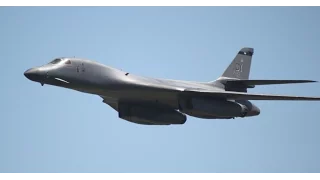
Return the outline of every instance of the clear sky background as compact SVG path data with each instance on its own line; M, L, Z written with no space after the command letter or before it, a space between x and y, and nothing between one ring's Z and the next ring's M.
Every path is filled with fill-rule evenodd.
M261 109L260 116L251 118L230 120L206 120L189 117L185 125L159 126L145 126L135 124L119 119L115 111L103 103L100 97L70 90L46 85L41 87L39 83L32 82L24 77L23 72L31 67L45 64L57 57L72 56L91 59L138 75L174 79L197 81L210 81L219 77L235 56L239 49L246 46L255 48L250 77L252 79L310 79L320 81L319 69L320 15L320 8L272 8L258 7L252 8L220 7L78 7L22 7L10 8L0 7L0 59L1 65L0 114L0 172L320 172L320 114L320 102L278 101L254 101ZM250 92L295 95L320 96L320 82L311 84L267 86L250 89Z

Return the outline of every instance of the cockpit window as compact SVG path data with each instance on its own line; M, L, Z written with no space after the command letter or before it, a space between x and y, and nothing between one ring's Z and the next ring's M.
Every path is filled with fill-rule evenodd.
M68 60L64 63L67 64L71 64L71 62L72 61Z
M60 60L62 59L56 59L52 61L51 60L50 64L56 64L62 61Z

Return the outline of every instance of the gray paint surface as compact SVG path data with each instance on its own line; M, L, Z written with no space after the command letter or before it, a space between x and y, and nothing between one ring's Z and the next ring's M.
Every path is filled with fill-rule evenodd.
M227 119L239 117L245 117L256 116L260 114L260 109L248 100L320 100L320 97L307 97L258 94L247 93L247 88L253 88L257 85L297 83L316 82L308 80L249 80L251 61L254 53L254 49L245 47L240 50L220 78L211 82L196 82L153 78L137 76L90 60L75 58L58 58L45 65L29 69L23 74L29 79L36 82L67 88L86 93L94 94L103 98L103 102L107 104L120 113L118 117L135 123L149 125L157 125L184 124L186 120L186 115L208 119Z

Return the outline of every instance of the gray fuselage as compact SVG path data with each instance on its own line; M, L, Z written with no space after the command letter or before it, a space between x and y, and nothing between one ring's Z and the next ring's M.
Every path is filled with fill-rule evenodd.
M73 58L62 58L60 62L56 64L51 64L51 63L38 67L32 68L26 71L25 74L29 79L40 83L63 87L87 93L94 94L104 97L108 97L117 101L121 99L126 99L157 100L165 99L169 101L177 101L176 93L175 95L172 90L193 88L197 87L199 89L209 89L219 91L224 91L224 89L212 85L212 84L204 82L194 82L163 79L159 79L137 76L93 61ZM175 103L170 105L178 109L177 103ZM69 60L72 64L65 64Z
M149 104L157 104L157 107L168 109L181 110L183 99L186 96L181 96L179 92L188 89L208 90L217 92L221 91L225 91L223 85L218 83L181 81L174 80L150 78L138 76L89 60L73 58L58 58L51 62L42 66L29 69L24 73L27 78L33 81L43 84L47 84L71 89L87 93L98 95L102 97L106 103L118 111L118 106L120 102L130 103ZM199 111L189 111L185 109L184 113L193 116L202 118L213 119L219 118L224 119L235 118L232 114L219 117L218 114ZM259 114L261 112L258 108L248 101L239 102L241 104L247 104L249 111L244 116L254 116ZM222 111L227 112L229 105L223 106L224 105L215 103L214 106L219 106L223 108Z

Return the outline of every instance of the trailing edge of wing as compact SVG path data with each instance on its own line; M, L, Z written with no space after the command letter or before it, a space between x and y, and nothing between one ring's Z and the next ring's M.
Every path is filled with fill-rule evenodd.
M188 93L195 94L198 96L211 96L211 97L227 99L234 100L295 100L316 101L320 101L320 97L312 97L292 96L275 95L263 94L254 94L238 92L222 92L212 91L194 90L190 89L192 90L186 90L183 92Z
M316 82L318 81L306 80L227 80L227 84L230 85L234 86L237 85L254 86L257 85L264 85L281 84L285 84L302 83L307 83Z

